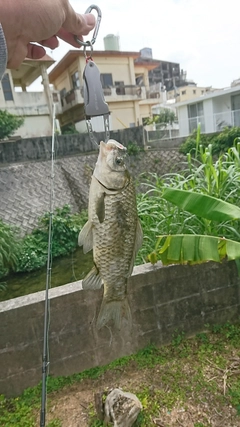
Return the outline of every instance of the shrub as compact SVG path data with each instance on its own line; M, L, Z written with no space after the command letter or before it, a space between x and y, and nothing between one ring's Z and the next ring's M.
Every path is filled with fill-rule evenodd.
M16 130L24 123L24 119L21 117L15 116L4 110L0 110L0 139L3 139L8 137L13 134L15 130Z
M19 238L17 230L9 225L5 224L0 218L0 278L6 276L10 270L14 270L16 266L18 261L19 245Z
M235 142L236 138L240 137L240 127L234 127L232 128L226 128L220 133L215 133L210 135L202 134L200 135L200 139L199 144L206 149L210 143L212 146L212 155L219 155L226 152L229 148L233 147ZM184 154L190 153L193 154L196 150L196 137L197 131L194 131L192 135L189 136L186 140L180 147L179 151Z
M86 211L82 211L81 214L71 214L71 210L69 205L66 205L62 208L56 208L52 216L52 243L51 254L53 258L59 256L68 254L77 247L77 241L79 232L87 219L87 215ZM47 261L48 247L48 238L50 213L48 212L39 219L39 227L32 232L32 234L25 236L22 241L17 271L31 271L39 268L45 265Z

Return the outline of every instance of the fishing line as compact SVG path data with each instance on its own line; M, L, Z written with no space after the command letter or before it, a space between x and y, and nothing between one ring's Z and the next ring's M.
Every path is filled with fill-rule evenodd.
M40 423L40 427L45 427L46 415L47 386L47 381L49 370L50 359L49 354L49 335L50 315L50 311L49 290L51 287L52 254L53 223L54 192L54 174L55 152L55 127L56 105L57 104L53 103L52 131L51 158L50 192L49 222L48 243L47 266L46 282L45 299L44 324L43 346L42 367L42 385L41 402Z

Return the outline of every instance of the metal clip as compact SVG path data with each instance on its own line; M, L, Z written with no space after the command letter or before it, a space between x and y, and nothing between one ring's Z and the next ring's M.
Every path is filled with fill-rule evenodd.
M96 10L97 12L97 18L95 28L91 42L89 41L85 42L81 40L76 36L75 35L75 40L82 46L88 47L86 46L91 46L95 43L98 33L102 16L102 15L101 11L99 7L95 5L92 5L88 7L85 13L85 14L90 13L91 13L92 10Z
M104 121L105 137L106 142L110 138L109 121L109 108L107 103L105 102L104 97L103 90L100 78L100 73L98 68L92 59L88 59L86 65L83 75L84 83L84 99L86 119L88 129L91 140L98 144L93 134L92 126L90 121L91 117L103 116Z
M99 7L95 5L91 5L86 11L85 13L90 13L94 8L97 12L97 19L95 28L93 36L91 41L84 42L75 36L76 41L81 45L84 46L84 52L86 59L86 64L85 69L83 74L84 86L84 102L85 106L86 122L90 138L91 141L98 145L98 143L93 133L92 125L91 121L91 117L103 116L105 133L105 141L107 142L110 137L109 116L109 111L108 104L105 102L104 97L103 90L100 78L100 73L96 65L92 60L93 44L95 43L99 29L100 24L102 15ZM89 47L91 50L88 56L86 51Z

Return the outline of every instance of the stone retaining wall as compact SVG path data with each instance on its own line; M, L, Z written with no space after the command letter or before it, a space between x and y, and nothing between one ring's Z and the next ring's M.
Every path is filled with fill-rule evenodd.
M4 221L12 225L18 226L22 229L23 233L29 232L37 225L38 217L49 211L50 195L50 190L51 162L47 160L35 161L13 162L9 165L5 164L0 167L0 218ZM66 204L70 205L73 212L77 212L87 207L89 189L91 177L97 158L97 152L78 154L73 156L59 157L56 149L56 159L54 167L54 206L60 208ZM171 171L179 171L183 166L185 160L185 156L179 154L178 150L162 150L141 152L138 156L129 156L129 169L132 175L139 181L141 181L141 174L150 172L162 175Z

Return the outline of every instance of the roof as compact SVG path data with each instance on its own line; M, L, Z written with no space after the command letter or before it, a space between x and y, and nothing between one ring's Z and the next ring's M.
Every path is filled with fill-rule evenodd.
M82 56L84 55L83 50L77 49L73 50L69 50L65 56L60 60L49 74L49 83L53 83L55 79L65 71L77 58ZM118 51L106 50L102 51L94 50L93 54L93 58L100 57L131 57L134 59L138 58L140 54L140 52L130 52Z
M37 60L26 58L23 62L17 69L13 70L11 70L11 74L13 79L14 86L20 86L24 85L28 86L35 81L38 77L42 75L41 69L41 65L45 65L47 69L48 68L53 64L54 64L55 60L51 57L49 55L45 54L41 59Z
M237 92L240 92L240 84L239 86L231 87L229 87L222 89L215 90L200 96L201 97L194 98L190 100L183 101L175 104L176 107L178 108L185 105L194 104L198 102L204 101L209 99L214 98L225 95L225 94L229 94Z

